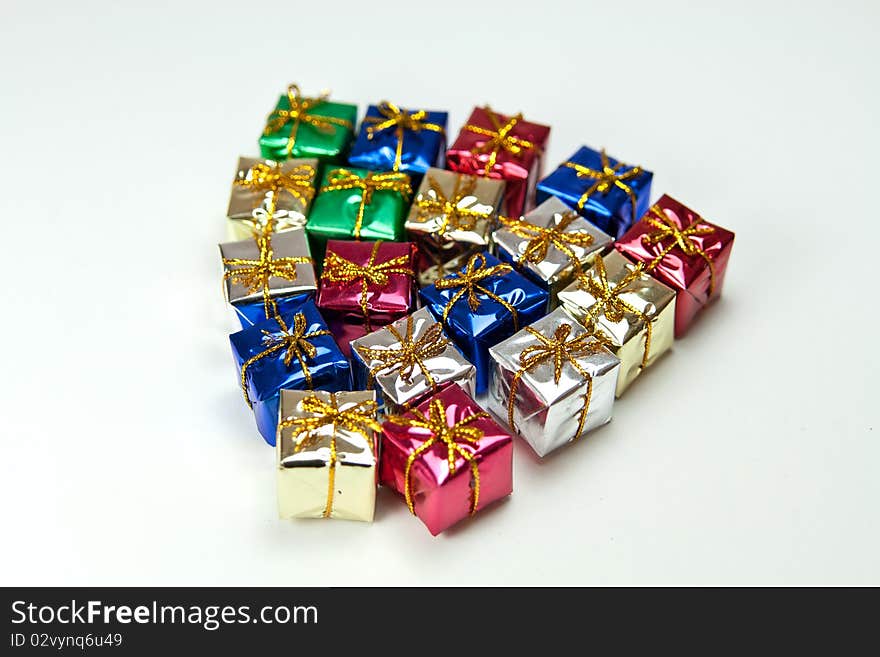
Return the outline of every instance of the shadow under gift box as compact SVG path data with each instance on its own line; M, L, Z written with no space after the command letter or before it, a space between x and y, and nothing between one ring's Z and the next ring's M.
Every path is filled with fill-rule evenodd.
M536 202L541 203L551 196L556 196L607 234L617 239L648 209L653 173L642 168L620 162L600 151L583 146L565 162L536 185ZM632 196L626 191L631 190Z
M435 432L421 426L407 426L388 420L382 424L382 451L380 461L380 481L405 497L409 486L413 512L427 527L433 536L512 493L512 437L457 386L449 386L416 406L417 413L410 412L399 417L432 419L432 404L441 403L440 430L450 441L446 442ZM471 428L470 441L460 429ZM475 420L467 419L482 413L486 415ZM458 430L449 429L464 421ZM426 442L433 442L427 448L423 447ZM454 467L450 468L450 452ZM407 465L411 460L408 478ZM476 466L476 478L472 465Z
M588 432L611 421L620 360L561 307L550 314L490 349L494 370L488 401L489 409L525 440L540 457L579 438ZM554 356L557 350L567 355L562 359L557 382ZM529 329L542 335L543 339L534 335ZM510 424L511 409L514 420Z
M448 336L452 338L465 357L476 366L476 395L487 392L490 373L489 347L509 337L520 328L537 320L547 312L548 293L512 269L511 265L503 263L487 252L472 257L467 266L432 285L421 289L419 293L424 305L443 326ZM467 284L469 268L474 273L497 268L499 273L481 278L469 288ZM475 302L476 308L471 308L471 301Z
M314 389L335 392L350 390L350 369L348 361L341 352L330 334L313 301L307 298L285 315L261 322L231 335L230 339L234 360L241 380L241 370L245 368L244 383L245 395L252 405L258 429L268 444L274 445L279 409L279 390L284 389Z
M663 195L648 211L615 245L617 250L635 262L644 262L650 274L676 291L675 334L678 338L685 333L699 311L720 295L735 236L732 232L704 220L699 215L668 195ZM688 251L682 251L682 244Z

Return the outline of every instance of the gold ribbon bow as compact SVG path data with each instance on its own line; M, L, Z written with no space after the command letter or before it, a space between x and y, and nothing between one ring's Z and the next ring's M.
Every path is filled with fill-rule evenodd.
M429 190L425 193L420 193L415 200L414 204L418 209L417 219L423 223L433 217L440 214L444 216L443 222L436 231L438 235L444 235L448 229L470 231L475 229L478 219L488 219L493 211L481 212L460 205L466 197L473 195L476 185L476 177L464 175L457 176L454 189L451 198L446 198L438 182L432 175L428 174L427 179Z
M568 339L574 326L564 323L557 327L553 337L549 338L530 326L524 328L540 343L524 348L519 357L520 365L511 382L508 400L508 425L514 427L514 412L516 389L521 379L527 372L541 364L552 360L554 367L554 384L559 384L563 366L567 361L587 382L587 392L583 395L584 401L579 418L578 427L573 440L578 439L583 431L590 405L593 387L592 376L574 359L600 352L606 345L604 339L587 332ZM592 336L598 339L591 340Z
M511 117L502 125L496 113L487 105L484 110L493 129L488 129L471 124L466 124L463 129L488 138L484 143L474 146L471 150L472 154L489 153L490 155L485 167L484 176L488 176L495 165L499 153L503 150L517 157L525 150L538 149L537 145L533 142L510 134L518 123L523 120L523 115L519 113Z
M425 120L428 114L427 110L420 110L413 112L401 109L396 105L388 101L382 101L377 107L381 117L366 116L363 122L374 124L366 127L367 140L372 140L376 134L394 127L396 139L396 147L393 171L399 171L402 161L402 153L405 131L418 132L424 130L445 134L443 126Z
M715 228L705 224L701 225L701 219L697 218L684 229L680 229L677 225L657 204L650 206L649 213L642 219L656 230L654 232L643 234L641 239L647 245L656 245L667 239L671 239L672 243L665 247L657 257L646 266L646 271L652 271L677 245L686 256L699 256L704 260L708 267L710 278L708 294L712 295L715 285L715 276L714 265L708 254L704 251L695 237L715 233Z
M287 417L279 423L279 436L282 429L293 428L294 453L316 445L322 437L315 432L326 426L330 426L330 454L327 497L323 517L330 517L334 498L336 465L338 461L336 431L340 428L362 435L373 452L373 441L368 431L378 431L382 428L375 418L377 411L377 403L371 400L365 400L348 407L344 410L339 409L335 393L330 393L330 404L313 394L300 401L301 411L312 414L307 417Z
M486 265L486 257L481 253L477 253L469 259L464 272L454 273L436 281L435 286L437 290L457 289L447 303L442 314L443 324L448 326L448 316L451 310L460 299L466 295L471 311L476 312L479 308L481 301L478 294L483 294L500 304L511 313L514 325L514 330L518 330L518 314L515 308L508 302L482 285L481 282L491 277L500 275L510 272L513 268L508 263L500 263L490 267Z
M389 277L394 274L414 277L414 271L407 266L410 262L410 255L402 255L381 263L376 263L377 254L382 242L377 240L373 245L368 262L364 265L352 262L332 251L328 251L325 258L324 267L321 278L325 281L336 284L347 283L360 280L361 288L360 305L365 322L366 330L371 331L368 303L369 284L385 287L389 282Z
M529 240L524 251L519 259L537 264L545 260L550 246L552 245L568 257L576 272L581 270L581 263L573 247L585 249L594 243L594 239L591 233L566 230L575 219L579 218L578 214L572 211L563 212L557 224L554 220L553 226L539 226L527 221L523 218L515 219L501 216L500 221L503 226L519 237Z
M356 346L358 353L366 360L380 362L369 370L368 386L372 386L376 374L384 370L392 371L399 366L401 378L409 385L416 366L420 369L432 390L436 390L437 385L425 361L443 353L450 341L443 336L441 325L434 322L418 340L413 341L413 320L411 315L406 317L406 335L401 335L392 323L385 327L399 343L398 347L380 348Z
M298 85L292 84L288 86L287 95L289 103L289 109L276 109L269 115L264 133L266 135L276 132L291 122L291 129L286 148L287 157L291 155L296 141L298 129L301 123L305 123L324 133L331 133L338 127L353 129L350 121L330 116L315 115L311 112L326 101L329 95L326 91L316 98L301 97Z
M280 336L274 332L262 329L263 336L263 344L268 346L265 350L250 358L242 365L240 379L241 387L245 400L249 407L254 408L248 394L246 375L248 368L257 361L280 351L285 350L283 362L287 368L295 357L304 375L307 389L312 389L313 385L311 374L306 361L314 358L317 354L317 349L309 340L319 336L330 335L330 330L320 330L307 332L307 320L304 314L298 312L294 317L293 327L289 328L280 315L275 314L275 319L280 328Z
M474 484L469 513L473 515L476 511L479 500L480 483L478 463L473 453L467 450L464 445L478 446L485 433L477 427L470 426L473 421L491 417L485 412L479 412L464 419L451 426L447 424L446 409L441 399L431 399L428 416L417 410L409 412L415 417L399 416L389 416L388 421L402 426L426 429L431 433L430 437L410 453L406 463L404 475L405 484L404 488L405 498L411 513L416 514L412 497L411 471L414 463L423 453L436 444L441 443L446 446L450 474L454 474L456 469L456 456L461 456L468 464L471 470Z
M365 206L371 204L374 191L391 191L399 193L407 201L411 193L410 179L408 175L399 172L381 173L368 172L363 178L344 167L331 171L328 177L328 183L321 188L320 192L326 192L358 189L362 191L360 202L353 232L354 239L359 239L362 226Z
M623 190L629 197L631 204L632 222L636 222L636 207L637 201L634 191L627 182L641 174L642 170L639 165L621 173L621 169L626 168L627 164L620 162L612 167L604 148L600 152L602 170L593 169L571 161L566 161L563 165L576 171L577 178L586 178L593 181L591 185L580 197L577 204L581 210L594 193L606 194L615 187Z
M268 209L270 213L274 213L277 205L277 198L281 191L285 191L306 206L314 198L315 190L312 183L316 173L315 168L310 165L299 165L288 171L284 171L280 163L269 165L265 163L257 163L249 169L245 176L236 178L233 184L249 189L257 193L271 193L271 201Z

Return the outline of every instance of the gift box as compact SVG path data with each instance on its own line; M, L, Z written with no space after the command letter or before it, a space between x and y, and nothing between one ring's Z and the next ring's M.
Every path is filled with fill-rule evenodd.
M376 419L377 409L373 391L340 392L281 390L279 419L276 444L278 515L283 518L326 518L373 521L377 481L377 446L376 433L381 428Z
M388 324L383 328L353 341L351 351L352 375L357 389L369 389L375 386L380 392L380 401L386 413L400 413L448 385L456 383L471 395L475 392L475 367L465 359L443 332L441 326L427 309L423 308L408 316Z
M318 161L314 159L295 159L282 162L241 157L232 187L227 215L227 224L230 240L244 240L262 232L274 232L304 226L309 206L314 196Z
M649 210L615 245L618 250L635 262L642 262L649 273L676 291L675 336L680 336L685 332L699 311L720 295L734 239L734 233L706 221L699 215L671 197L664 195Z
M476 368L476 393L481 394L487 391L490 372L488 348L509 337L522 327L535 321L547 312L548 292L514 271L511 266L486 253L480 253L471 257L466 266L456 273L447 276L420 291L420 296L424 304L443 325L446 331L466 357Z
M611 421L620 361L608 348L602 334L596 335L570 317L564 309L558 308L547 316L490 349L493 361L493 374L488 403L489 409L499 417L506 418L509 427L525 439L540 457L581 437L586 433Z
M589 220L606 233L616 238L624 234L633 223L647 210L650 199L650 190L653 174L639 166L628 165L608 156L604 150L599 151L583 146L568 160L537 184L537 202L541 203L551 196L556 196Z
M634 265L617 251L611 251L601 259L597 258L592 269L578 276L577 280L559 293L559 300L566 310L584 325L602 333L621 362L616 391L618 398L646 366L650 366L672 345L675 310L675 291L645 273L643 265Z
M356 105L329 101L327 93L311 98L302 96L297 85L290 85L286 94L281 96L275 109L268 117L266 126L259 140L261 153L264 158L275 160L284 160L292 158L315 158L327 162L343 162L352 141L357 112Z
M256 324L229 336L245 402L253 409L258 428L268 443L274 445L279 409L279 390L284 389L342 391L350 389L350 369L348 361L340 351L312 300L306 299L290 312Z
M475 109L447 153L447 167L457 172L504 180L506 184L504 198L504 214L520 216L533 205L535 183L540 173L543 152L546 148L550 130L548 126L525 121L521 114L510 116L496 114L489 106Z
M502 201L505 182L431 168L423 178L410 210L405 226L408 236L417 244L419 253L418 267L420 284L429 285L438 279L461 268L472 255L489 247L496 216Z
M264 320L298 305L304 295L313 294L317 288L313 262L303 228L298 228L276 233L265 233L254 235L250 239L224 243L219 246L224 270L223 279L226 299L236 311L244 328Z
M512 263L549 292L551 308L556 306L558 292L570 283L577 272L588 269L594 259L609 249L613 242L612 238L591 224L555 197L551 197L521 218L501 217L499 229L493 234L498 256L503 261Z
M411 512L422 520L434 536L512 492L512 440L510 435L457 386L449 386L404 415L393 416L381 425L383 446L380 462L380 481L403 496Z
M397 172L377 173L361 169L334 168L325 172L319 192L313 204L306 227L308 233L313 257L323 260L327 239L403 241L404 236L404 220L411 194L410 179L406 174Z
M400 171L416 176L423 174L430 167L444 165L445 130L448 116L446 112L402 109L390 102L384 101L377 105L369 106L348 160L351 166L378 171Z

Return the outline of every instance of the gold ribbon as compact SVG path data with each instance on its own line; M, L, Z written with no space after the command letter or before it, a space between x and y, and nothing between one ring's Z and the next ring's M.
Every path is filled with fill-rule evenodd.
M480 429L469 425L475 420L491 417L486 412L480 412L470 416L450 426L447 423L445 407L441 399L433 398L429 405L429 412L427 416L417 410L409 412L416 417L398 416L389 416L388 421L405 427L427 429L431 435L428 439L411 452L406 463L404 475L405 484L404 488L405 498L411 513L416 514L412 497L411 471L414 463L423 453L436 444L441 443L446 446L450 474L454 474L456 469L456 455L461 456L468 464L471 470L474 484L469 512L472 516L476 511L479 500L480 482L478 465L475 456L461 444L478 446L485 433Z
M578 439L583 431L590 405L593 387L592 377L575 359L600 352L606 343L603 339L586 332L569 339L573 325L564 323L557 327L553 337L549 338L530 326L524 328L540 343L524 348L519 357L520 365L511 382L508 400L508 425L514 427L514 412L516 389L522 377L533 368L552 359L554 366L554 385L559 384L563 366L567 361L587 382L587 392L583 395L584 401L579 418L578 427L573 440ZM598 339L591 340L592 336Z
M368 172L363 178L344 167L331 171L328 177L328 183L320 189L320 193L335 191L359 189L362 193L353 233L354 239L359 239L362 226L365 206L371 204L374 191L391 191L399 193L407 201L411 193L410 179L408 175L399 172L381 173Z
M323 517L330 517L333 505L335 485L335 473L338 460L336 435L337 427L362 435L373 453L373 441L367 431L380 431L381 425L376 421L377 403L371 400L361 401L343 410L339 409L335 393L330 393L329 404L313 394L306 397L300 402L301 411L312 414L307 417L287 417L279 423L279 431L288 428L293 428L294 454L304 449L316 446L322 437L314 432L321 428L331 425L330 440L330 454L327 495Z
M498 155L502 150L508 152L517 158L524 150L538 149L537 145L533 142L510 134L519 122L524 120L521 112L511 117L502 125L498 117L489 106L485 106L484 111L493 129L488 129L471 124L466 124L463 129L488 138L484 143L473 147L470 151L475 155L482 153L489 153L490 155L485 167L484 176L488 176L496 163Z
M477 294L483 294L500 304L511 313L514 325L514 331L518 330L518 314L515 308L508 302L485 287L480 283L488 278L501 275L512 271L512 266L504 262L490 267L486 267L486 259L482 252L474 255L469 259L464 272L456 273L437 280L434 285L438 290L457 289L444 308L442 316L444 326L448 324L448 316L451 310L460 299L466 295L471 311L476 312L479 308L481 301Z
M270 331L262 329L263 336L263 344L267 346L265 350L248 359L242 366L240 379L241 387L245 400L249 407L254 408L247 391L246 373L249 367L256 362L280 351L285 350L283 362L287 368L295 357L304 375L307 389L312 389L313 385L311 374L306 361L315 358L318 349L309 340L318 336L331 335L329 330L320 330L307 332L307 319L303 313L295 313L293 327L289 328L280 315L276 314L274 318L280 327L281 337Z
M597 192L604 195L615 187L623 190L629 197L631 203L632 223L636 222L636 207L637 201L634 191L626 182L642 174L641 166L636 166L622 173L621 171L627 164L620 162L612 167L604 148L600 152L602 170L593 169L571 161L564 162L563 166L574 169L578 178L586 178L593 181L591 185L580 197L577 204L582 210L590 197Z
M237 177L232 184L251 190L256 193L271 193L271 200L268 209L269 213L274 213L277 206L277 199L281 191L285 191L305 206L310 203L315 193L313 182L316 172L314 167L304 164L285 171L280 163L269 165L265 163L257 163L251 167L243 177Z
M328 250L325 260L321 279L336 284L353 282L359 280L361 285L360 305L365 322L366 330L371 331L368 303L368 289L370 284L382 287L388 285L390 276L395 274L413 277L415 272L407 266L410 262L410 255L402 255L381 263L376 263L377 254L382 242L377 240L373 245L368 262L364 266L346 259L334 252Z
M501 224L507 229L519 237L528 240L525 250L520 256L520 260L538 264L546 259L549 247L552 245L568 257L576 272L581 271L581 263L572 247L585 249L594 243L594 238L590 233L577 231L567 232L568 226L580 216L572 211L562 212L559 222L554 221L552 226L540 226L527 221L523 218L514 219L503 216L499 217Z
M471 231L475 229L478 220L489 218L493 210L486 212L480 212L470 208L460 207L460 203L467 197L473 195L476 185L476 178L462 174L456 177L455 186L451 197L447 198L444 194L438 182L432 175L428 174L427 179L429 188L428 192L419 194L415 200L414 206L418 208L417 219L423 223L441 213L445 218L436 233L443 236L449 229Z
M445 134L443 126L425 120L428 114L427 110L420 110L413 112L401 109L396 105L388 101L382 101L377 107L381 117L366 116L363 122L374 124L366 127L367 140L372 140L376 134L389 129L394 128L396 139L396 147L393 171L399 171L402 163L402 153L404 138L404 134L406 130L417 132L424 130Z
M680 229L677 225L657 204L650 206L649 213L642 219L649 225L656 229L654 232L643 234L641 238L646 245L657 245L667 239L672 239L672 243L663 249L646 268L648 272L652 271L677 245L686 256L699 256L704 260L708 267L710 279L708 294L712 295L715 285L715 277L714 264L708 255L694 238L700 236L711 234L715 232L715 228L706 224L700 225L702 221L699 217L684 229Z
M268 135L281 129L287 124L291 123L291 131L287 142L286 153L289 158L293 150L297 136L298 129L301 123L307 124L324 133L334 132L337 126L352 129L351 121L330 116L315 115L311 112L326 101L329 95L326 91L316 98L301 97L298 85L292 84L288 86L287 95L289 103L289 109L275 109L268 117L264 135Z
M433 391L437 389L437 385L425 361L443 353L450 341L443 336L441 325L434 322L418 340L413 341L413 319L411 315L406 317L406 335L401 335L392 323L385 327L398 342L399 346L379 349L365 346L356 346L358 353L366 360L380 363L370 369L367 386L372 386L375 376L383 370L392 371L399 367L401 377L407 384L411 383L415 367L419 368Z

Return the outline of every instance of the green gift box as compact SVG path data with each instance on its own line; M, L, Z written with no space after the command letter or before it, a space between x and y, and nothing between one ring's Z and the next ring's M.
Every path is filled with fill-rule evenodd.
M284 160L291 158L316 158L328 162L335 162L344 158L353 139L357 110L357 105L327 101L326 93L314 98L303 97L297 85L289 85L286 95L281 96L275 109L268 117L266 127L259 140L262 156L267 159Z
M312 256L316 262L323 262L327 239L404 241L404 219L408 212L411 187L409 175L398 172L379 173L357 168L337 168L325 171L319 191L311 209L306 227L309 238Z

